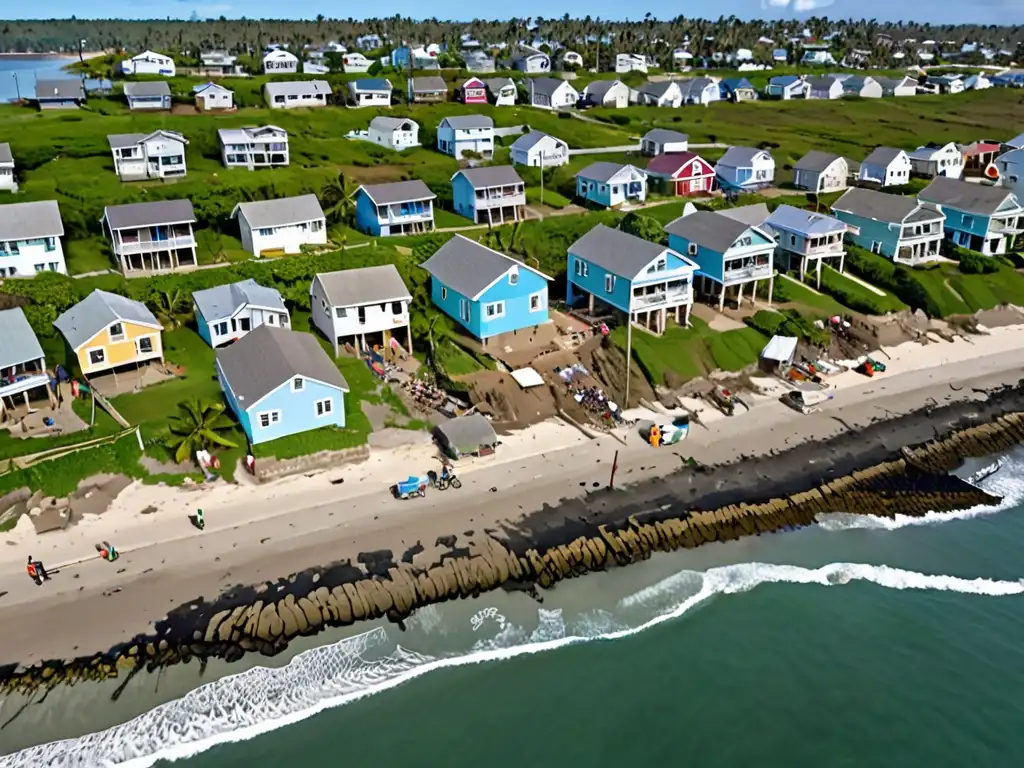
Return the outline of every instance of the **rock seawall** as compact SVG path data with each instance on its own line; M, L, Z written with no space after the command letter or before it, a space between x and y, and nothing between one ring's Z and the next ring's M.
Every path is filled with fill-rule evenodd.
M908 447L888 446L874 437L862 453L853 452L817 466L787 452L758 461L781 462L778 482L746 481L746 501L729 498L729 492L717 491L686 502L677 488L662 496L653 498L640 486L591 494L581 503L595 509L590 518L548 512L546 529L506 531L504 537L490 536L471 546L452 550L427 567L395 561L391 552L360 555L361 568L348 561L302 572L275 582L235 590L209 602L197 601L180 606L155 626L155 632L95 655L22 667L14 663L0 668L0 693L30 693L59 684L114 678L196 659L221 658L232 662L250 651L272 656L283 651L294 637L316 634L324 628L384 617L399 623L421 606L480 594L498 588L530 592L596 570L638 562L659 551L671 551L811 525L819 515L832 512L891 517L914 516L1000 502L998 498L947 473L967 458L996 454L1024 442L1024 410L1007 411L1022 404L1024 389L1014 388L991 394L987 403L929 409L904 429L947 426L946 436ZM835 469L881 453L885 459L829 479ZM870 428L835 440L868 441ZM686 469L678 476L715 473L719 468ZM891 422L879 422L879 429L892 431ZM825 451L826 443L804 449ZM722 500L721 504L703 505L704 500Z

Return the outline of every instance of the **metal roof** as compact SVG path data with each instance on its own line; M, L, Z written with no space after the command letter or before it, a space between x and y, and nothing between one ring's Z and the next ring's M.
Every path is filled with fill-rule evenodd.
M267 92L274 97L278 95L285 96L291 95L298 96L313 94L324 94L328 95L333 93L331 86L326 80L310 80L304 81L267 82L264 87Z
M914 198L880 192L875 190L860 188L850 188L832 206L832 211L840 211L867 218L888 223L902 223L921 208L926 215L925 218L919 220L931 220L943 218L943 214L931 206L922 206Z
M529 270L549 280L553 279L513 258L484 246L461 235L457 234L422 264L423 268L444 285L474 301L492 284L513 267Z
M389 80L385 78L363 78L352 81L350 83L356 90L370 92L391 92L393 87Z
M741 221L710 211L697 211L669 223L664 229L668 232L717 253L724 253L752 226L746 222Z
M62 334L72 349L76 350L114 322L120 321L137 323L158 329L162 328L153 313L142 303L123 296L96 289L80 302L67 310L54 321L54 325Z
M847 225L843 222L831 217L783 204L770 214L763 222L765 226L775 229L780 229L812 235L822 235L843 232L847 229Z
M0 205L0 241L23 240L63 236L64 230L57 201L49 200L35 202L13 203Z
M35 92L37 101L50 99L63 100L73 99L78 100L84 100L86 96L82 81L76 78L64 78L62 79L41 79L36 81Z
M259 285L254 279L246 280L193 292L192 297L195 304L208 323L231 317L238 310L244 306L254 306L288 312L278 290Z
M466 416L459 416L441 423L436 429L447 443L462 453L466 454L475 452L482 446L494 446L497 442L497 436L491 423L482 415L477 412Z
M716 212L736 221L744 223L750 226L760 226L768 217L770 213L766 203L756 203L747 205L722 209Z
M694 152L687 151L674 153L663 153L651 158L646 170L648 174L669 177L674 177L684 167L695 160L708 166L711 172L706 175L714 175L713 169Z
M194 223L196 219L191 201L186 199L180 199L111 206L105 208L104 216L110 229L114 230L180 223Z
M596 80L590 83L585 87L584 91L589 95L596 97L604 98L611 89L617 85L622 85L621 81L612 79L614 80Z
M689 138L688 134L666 129L656 128L649 131L643 136L643 140L662 144L671 143L688 142Z
M182 134L174 131L160 129L147 134L141 133L119 134L107 135L109 145L112 149L134 146L147 139L158 134L162 135L169 139L181 142L183 144L189 143Z
M171 94L168 83L163 81L144 81L140 82L126 82L123 86L123 90L126 97L141 97L170 96Z
M393 132L400 129L407 130L406 126L410 125L419 128L419 124L409 118L401 118L381 116L376 116L370 122L370 127L378 130Z
M274 140L281 141L288 141L288 132L278 126L268 125L256 127L245 127L234 129L218 129L218 135L219 139L222 144L228 144L244 142L248 142L259 138L259 134L268 131L272 133Z
M447 116L442 122L447 124L450 128L459 130L478 129L492 129L494 124L492 118L482 115L459 115L457 116Z
M330 305L334 307L348 307L404 300L411 301L411 295L396 267L392 264L350 269L318 274L314 280L319 282Z
M11 151L9 143L0 143L0 163L13 163L14 161L13 155Z
M509 148L513 150L528 151L544 139L549 138L558 144L567 146L566 142L543 132L535 130L531 130L530 132L519 137Z
M27 320L21 307L15 307L10 309L0 311L0 368L11 367L21 363L38 360L44 358L44 354L36 336Z
M718 166L742 168L751 166L755 157L759 154L767 151L755 148L740 146L730 146L717 164Z
M232 213L232 217L243 216L251 229L267 228L291 225L324 219L325 217L317 197L313 193L300 196L261 201L238 203Z
M442 77L436 76L428 76L426 77L418 77L412 78L412 89L414 93L422 93L447 92L447 85Z
M515 82L510 78L490 78L482 80L487 88L494 92L496 92L505 87L510 86L515 86Z
M599 161L590 164L576 174L578 177L582 177L588 180L606 183L613 177L624 169L631 166L605 161Z
M808 76L805 81L810 87L813 90L823 90L830 91L839 81L833 77L825 76Z
M821 173L828 169L832 164L838 160L843 159L839 155L822 151L812 150L803 156L793 167L794 171L800 170L816 173Z
M248 409L264 397L297 376L320 382L347 392L348 384L339 370L313 335L265 325L261 325L228 347L217 350L216 359L228 386L242 409Z
M1008 188L981 185L947 177L936 177L927 187L918 194L919 201L950 207L961 211L988 216L996 213L1012 194Z
M371 185L364 185L359 188L369 196L375 205L386 205L395 203L431 199L435 200L436 196L423 181L417 180Z
M487 166L463 169L456 172L453 177L461 175L467 180L474 189L481 189L491 187L525 183L512 166L507 165L501 166Z
M633 279L652 261L667 250L666 246L639 238L628 233L599 224L593 228L569 247L569 252L614 274L627 279Z
M862 165L867 164L875 165L887 168L901 153L905 154L904 150L888 147L877 147L862 161Z

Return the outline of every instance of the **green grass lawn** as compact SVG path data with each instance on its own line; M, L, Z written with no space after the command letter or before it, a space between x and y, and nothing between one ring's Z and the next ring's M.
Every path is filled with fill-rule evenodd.
M113 255L109 245L99 234L81 239L67 239L65 257L68 273L73 275L107 270L116 268Z
M90 428L76 432L44 437L30 438L14 437L8 429L0 430L0 461L82 443L119 432L121 428L106 411L97 406L94 425ZM88 424L91 418L92 402L88 396L72 400L72 410ZM70 397L70 388L64 385L65 397ZM36 407L46 407L44 401Z
M526 196L528 204L542 204L548 207L556 209L561 209L571 204L571 199L552 189L545 188L543 192L543 199L542 199L540 187L538 186L528 186L526 189Z
M435 227L439 229L471 226L475 223L468 218L447 210L439 208L434 208L434 217Z
M213 229L206 228L195 231L196 241L197 260L199 264L207 264L246 261L252 259L253 255L244 250L240 240L235 236L219 232Z
M882 297L829 266L823 266L822 271L821 291L828 294L843 305L866 314L883 314L900 311L907 309L907 305L892 293L882 291L886 294ZM808 272L805 279L808 284L813 284L817 278L814 273Z
M773 301L780 303L792 302L801 306L801 308L807 310L807 314L820 317L846 313L849 309L827 294L817 293L811 288L781 275L776 277L774 284Z

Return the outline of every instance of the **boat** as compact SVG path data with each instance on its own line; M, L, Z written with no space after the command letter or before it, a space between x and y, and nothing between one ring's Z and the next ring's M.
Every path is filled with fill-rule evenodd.
M973 485L979 485L979 484L999 471L1006 462L1006 457L1000 457L998 460L967 477L967 482Z

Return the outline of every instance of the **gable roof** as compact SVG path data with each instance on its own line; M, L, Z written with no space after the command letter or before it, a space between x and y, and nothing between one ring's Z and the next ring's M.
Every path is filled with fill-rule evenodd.
M36 100L54 99L65 100L71 99L84 100L86 96L82 81L76 78L64 78L60 79L37 79L35 88Z
M741 168L751 166L755 157L761 153L770 154L765 150L750 147L738 146L730 146L718 162L718 166Z
M252 278L246 280L193 292L192 299L205 319L210 322L230 317L243 306L254 306L288 312L278 290L260 285Z
M391 92L393 87L389 80L385 78L360 78L350 82L350 84L355 90L371 92Z
M38 238L64 236L64 230L57 200L46 200L33 202L13 203L0 205L0 240L25 240Z
M832 211L840 211L863 217L888 223L902 223L919 209L929 216L920 220L929 220L943 218L943 214L932 206L918 203L914 198L901 196L863 188L850 188L832 206Z
M422 93L447 92L447 85L442 77L436 76L429 76L425 77L418 77L412 78L412 89L414 93Z
M394 264L379 265L317 274L314 279L320 283L327 301L331 306L344 307L404 300L411 301L411 295Z
M729 90L735 91L741 89L754 89L754 87L747 78L727 78L722 80L721 84Z
M1009 146L1015 149L1020 149L1024 148L1024 132L1004 143Z
M73 350L77 350L110 324L118 321L131 322L162 330L162 327L149 309L142 303L123 296L96 289L80 302L67 310L54 321L54 326L59 330Z
M261 201L238 203L232 212L231 219L241 214L252 229L256 229L283 226L324 219L325 217L317 197L312 194Z
M674 85L678 88L679 84L676 80L664 80L660 81L648 81L642 84L637 90L641 93L659 98L664 96L670 88Z
M476 189L513 184L522 184L523 180L511 165L507 165L501 166L486 166L474 168L461 169L454 174L452 178L461 175Z
M299 376L324 383L347 392L348 384L315 337L310 334L264 325L260 326L229 346L216 351L216 359L228 386L242 409L246 410L294 377Z
M549 281L554 279L517 260L484 246L457 233L429 259L420 266L446 286L472 300L477 300L492 284L513 267L531 271Z
M191 201L186 199L159 201L112 206L107 206L104 210L104 216L111 230L177 223L192 223L196 221Z
M662 144L671 143L688 142L689 138L687 134L671 130L658 128L654 128L649 131L643 136L643 140Z
M0 367L6 368L17 364L44 358L44 354L37 338L26 318L21 307L16 307L0 311Z
M170 96L171 94L168 83L164 81L143 81L139 82L126 82L123 86L123 92L126 97L141 97Z
M667 250L666 246L648 241L625 232L600 224L594 227L569 247L569 252L574 255L598 266L613 274L632 280L652 261Z
M393 132L402 128L408 124L418 127L420 126L410 118L402 118L382 116L376 116L370 122L370 127L379 130Z
M509 86L515 86L515 82L510 78L488 78L483 81L486 87L493 92L497 92L502 88Z
M832 153L815 150L812 150L803 156L793 167L793 171L806 171L814 173L821 173L838 160L843 159L839 155Z
M947 152L959 154L959 150L956 144L951 142L938 146L921 146L907 154L910 158L922 160L929 160L938 153L943 152Z
M614 80L596 80L587 85L584 90L590 95L597 97L604 98L612 88L618 85L622 85L621 81L612 79Z
M839 81L832 77L826 76L808 76L805 81L810 86L812 90L831 90Z
M718 210L717 213L739 222L752 226L759 226L768 218L770 211L765 203L755 203L752 204Z
M143 133L113 134L107 136L109 145L113 149L129 147L134 146L147 139L159 134L169 139L180 142L185 145L189 143L182 134L172 131L159 129L148 134Z
M670 234L675 235L717 253L725 253L745 231L754 227L747 223L712 211L697 211L688 215L683 216L665 226L665 230Z
M708 165L701 157L692 151L675 153L663 153L656 156L651 159L646 169L648 173L656 174L662 176L674 176L681 171L683 167L694 161ZM709 175L713 175L713 168Z
M554 141L561 144L566 144L564 141L543 132L532 129L529 133L522 135L513 142L509 148L513 150L528 151L545 138L550 138Z
M770 77L769 84L776 86L787 87L801 82L801 78L794 75L785 75L781 76Z
M623 170L633 166L605 161L597 161L587 166L576 174L577 177L582 177L589 180L603 183L607 183L610 179ZM643 170L639 172L643 175Z
M991 215L997 212L1004 203L1012 194L1007 188L982 185L942 176L935 178L927 187L918 194L918 201L951 207L961 211L983 215Z
M193 93L198 96L208 91L215 91L229 94L233 94L233 91L219 84L211 82L208 82L204 84L193 86Z
M455 130L482 129L493 129L493 122L492 118L482 115L471 114L467 115L450 116L443 119L442 124L446 124L451 128Z
M889 147L876 147L861 164L869 164L888 167L904 150Z
M794 231L810 235L823 235L847 230L847 224L833 217L815 213L811 211L801 209L783 203L764 220L764 225L771 228L776 228Z
M333 91L329 83L324 80L310 80L306 81L277 81L267 82L263 88L272 96L286 96L291 95L298 96L310 94L320 94L331 95Z
M274 136L278 140L288 141L288 136L287 131L280 127L268 124L263 126L252 126L233 129L218 129L218 138L222 144L228 144L238 142L248 141L256 137L260 132L270 131L275 134L284 134L284 136Z
M10 164L14 162L13 155L9 143L3 142L5 143L0 143L0 163Z
M437 197L421 179L407 181L360 186L355 192L363 191L376 205L386 205L401 202L435 199Z
M531 94L539 94L551 97L557 89L563 85L571 85L567 81L560 78L541 77L529 78L529 86Z

